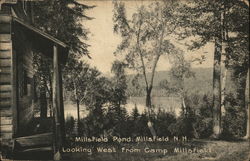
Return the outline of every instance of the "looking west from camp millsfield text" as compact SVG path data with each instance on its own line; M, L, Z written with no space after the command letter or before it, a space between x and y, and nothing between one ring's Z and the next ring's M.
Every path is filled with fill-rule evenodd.
M227 161L245 161L249 159L250 110L249 105L249 0L243 0L82 0L0 0L0 100L1 158L19 160L64 160L137 161L198 161L202 160Z

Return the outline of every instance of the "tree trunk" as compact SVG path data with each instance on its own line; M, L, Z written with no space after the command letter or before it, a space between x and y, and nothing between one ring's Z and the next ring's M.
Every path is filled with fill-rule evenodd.
M225 107L225 102L226 90L226 86L227 72L228 70L226 66L226 59L227 61L226 55L231 53L228 53L228 34L224 26L225 26L224 21L224 17L222 21L223 25L222 31L223 39L222 37L223 42L222 40L221 55L221 79L220 77L221 81L221 117L225 116L226 112ZM224 14L223 17L225 16Z
M245 139L249 138L249 113L248 109L249 97L249 75L248 70L250 70L246 67L233 66L232 68L228 69L228 78L226 86L226 93L231 95L232 96L234 101L233 106L238 109L236 114L242 122L242 124L238 124L238 128L240 131L237 136L238 137L244 136L243 139ZM233 105L230 103L226 105L226 109L229 109L227 108ZM244 113L246 115L241 115ZM241 71L240 72L240 73L237 72ZM241 130L245 129L244 130L244 131Z
M240 110L245 112L245 125L247 125L248 119L248 111L246 111L247 102L246 98L245 93L247 89L247 82L246 82L247 80L248 70L247 68L245 69L242 68L241 71L237 77L237 92L236 90L237 95L236 100L237 98L238 106L242 109Z
M225 104L226 90L226 83L227 73L228 69L224 68L223 75L222 73L221 80L221 117L225 116L226 112L225 108Z
M223 4L223 10L221 14L221 22L222 28L221 26L222 39L221 56L221 117L225 116L226 112L225 107L225 102L226 90L226 86L227 72L228 70L226 66L226 63L227 57L225 56L230 54L228 48L228 39L229 41L227 26L225 18L226 18L227 13L225 4Z
M80 106L79 102L80 104L78 97L77 89L76 88L76 84L74 83L75 92L75 96L77 108L77 135L79 135L79 131L80 117Z
M148 124L147 124L151 134L153 137L156 137L156 132L153 126L153 122L152 124L151 118L152 114L151 116L152 111L151 100L151 96L152 86L151 86L147 88L146 89L146 107L148 108L148 112L149 118Z
M182 106L183 114L186 115L187 114L187 110L184 97L182 97Z
M249 68L248 66L248 70L246 82L246 87L247 87L245 91L245 101L248 101L245 103L246 105L247 121L247 125L246 134L245 138L250 139L250 109L249 98L250 100L249 95L249 75L250 73ZM246 4L249 8L249 1L245 0L243 0ZM249 67L249 64L248 65Z
M215 39L215 49L214 56L214 60L213 83L213 133L212 137L214 138L218 138L220 136L221 132L221 83L220 78L221 72L221 68L220 64L221 60L221 52L222 48L221 39L217 37Z
M77 108L77 135L79 135L79 131L80 117L80 108L79 101L77 98L76 102Z
M50 117L53 117L53 109L52 105L53 101L52 94L52 77L50 74L49 77L50 75L49 79L50 87L48 93L49 91L50 104L49 109L50 107Z
M40 89L40 117L42 118L46 118L47 116L47 104L46 93L46 89L44 85L42 85L42 87Z
M247 126L246 130L246 134L244 138L249 139L250 139L250 118L249 120L250 116L250 109L249 104L250 106L249 101L249 76L250 72L248 67L247 79L246 80L245 96L245 99L246 103L245 101L246 110L247 120L246 118L247 123L246 121Z
M152 86L148 88L146 88L146 107L149 109L151 109L151 96Z

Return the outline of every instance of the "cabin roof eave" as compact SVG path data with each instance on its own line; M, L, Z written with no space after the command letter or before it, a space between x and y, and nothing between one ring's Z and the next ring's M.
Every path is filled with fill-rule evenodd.
M37 33L38 34L51 41L59 45L64 48L68 48L68 46L63 42L48 34L44 32L39 29L36 28L31 25L28 24L24 22L20 19L16 17L13 17L13 21L17 22L18 23L32 31Z
M54 37L29 24L25 22L22 19L12 16L12 30L14 35L13 40L16 40L16 42L19 34L20 36L20 32L25 32L27 40L29 40L32 44L35 50L47 56L52 58L53 56L53 46L56 45L60 54L59 58L59 62L64 65L67 61L68 57L69 49L68 45ZM21 40L19 39L19 41L23 41Z

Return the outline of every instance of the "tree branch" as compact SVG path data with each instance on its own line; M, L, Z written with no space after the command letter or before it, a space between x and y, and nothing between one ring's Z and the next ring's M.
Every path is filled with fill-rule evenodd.
M141 27L142 23L140 21L139 29L137 35L137 48L139 51L140 58L142 65L144 78L145 80L147 90L149 88L147 78L145 66L144 60L142 54L140 47L140 37Z
M159 43L158 52L156 58L153 64L152 73L150 84L150 86L153 86L154 75L155 73L157 63L161 55L162 45L164 35L165 31L165 23L163 23L163 27L160 40L159 39Z

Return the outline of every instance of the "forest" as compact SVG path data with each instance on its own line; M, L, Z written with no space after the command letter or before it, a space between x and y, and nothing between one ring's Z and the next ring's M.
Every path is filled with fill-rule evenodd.
M112 1L113 11L113 32L122 39L113 54L118 58L112 63L111 76L107 76L96 68L87 63L86 59L91 59L88 42L89 30L84 26L84 22L93 20L95 15L85 15L86 11L91 12L96 6L85 5L84 1L66 0L46 1L41 6L39 1L35 3L34 24L41 29L63 41L69 46L69 54L67 63L63 70L63 79L64 101L71 101L78 116L66 116L65 129L68 145L75 144L71 142L75 136L96 137L105 137L110 138L114 136L134 138L138 136L163 137L185 136L194 142L187 145L183 143L183 147L201 146L209 142L216 144L220 145L224 148L233 146L240 147L241 152L233 151L219 151L207 156L200 156L205 159L209 157L216 158L219 152L225 154L225 156L216 160L226 160L240 152L239 159L246 160L248 148L246 140L250 138L249 117L250 112L249 104L249 1L245 0L198 0L182 1L176 0L154 1L147 5L139 5L130 18L127 14L127 7L124 1ZM51 66L44 58L37 56L33 65L37 68L36 76L40 92L40 99L50 99L51 93L51 71L46 67ZM196 62L201 64L207 61L206 53L195 59L191 60L186 59L187 51L194 51L202 48L209 43L213 43L213 66L208 69L201 69L193 68L192 64ZM167 110L163 105L157 109L152 97L172 97L177 98L180 111L179 115L172 111ZM143 97L143 104L144 108L142 112L137 108L138 104L133 104L132 112L125 108L131 97ZM157 71L158 62L165 57L171 63L171 68L163 72ZM148 156L136 154L131 156L135 158L158 159L159 155ZM122 160L125 154L118 154L107 160ZM41 112L41 116L47 117L49 109L45 109ZM180 49L176 42L183 43L187 50ZM86 117L81 117L81 110L87 111ZM146 146L143 144L131 144L135 147ZM171 146L169 145L153 144L158 147ZM109 144L120 147L125 144ZM235 142L230 144L226 141ZM129 69L133 74L127 72ZM202 140L202 145L198 142ZM230 153L228 157L225 153Z

